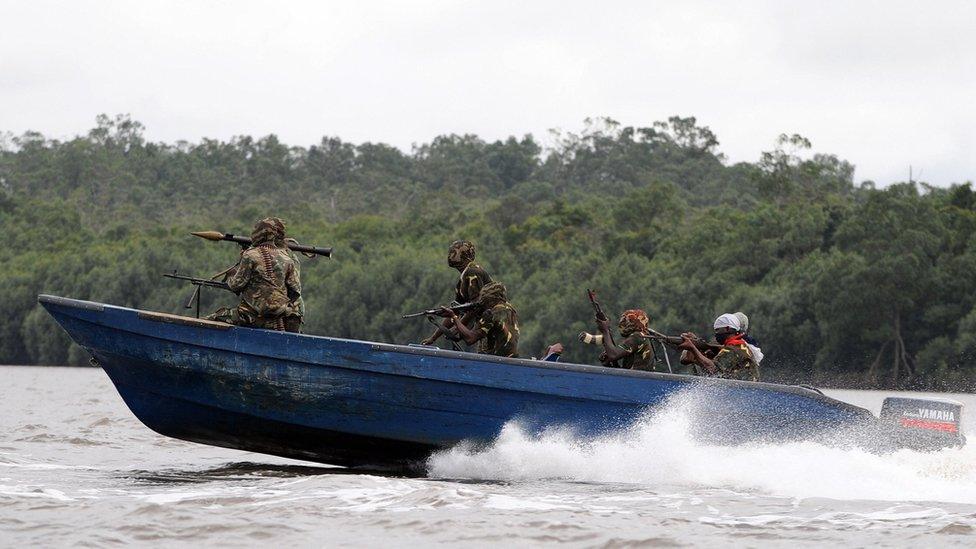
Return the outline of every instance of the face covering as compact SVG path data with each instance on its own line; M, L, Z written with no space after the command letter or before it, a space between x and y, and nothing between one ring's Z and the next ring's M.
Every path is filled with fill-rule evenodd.
M461 266L460 252L453 250L451 250L448 255L448 265L453 268L457 268L457 267Z

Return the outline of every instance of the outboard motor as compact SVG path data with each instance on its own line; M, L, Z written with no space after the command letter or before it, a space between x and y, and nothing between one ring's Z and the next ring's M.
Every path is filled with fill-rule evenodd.
M880 415L881 422L890 433L893 440L898 447L920 450L937 450L947 447L959 447L966 443L960 427L963 403L949 399L937 398L921 398L889 397L884 400Z

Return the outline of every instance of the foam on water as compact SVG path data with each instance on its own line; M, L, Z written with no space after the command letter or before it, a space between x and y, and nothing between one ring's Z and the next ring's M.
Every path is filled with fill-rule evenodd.
M970 548L976 528L976 505L949 501L971 501L973 454L963 450L929 454L902 453L883 457L804 444L722 448L695 443L689 428L701 425L693 398L612 437L589 441L561 432L534 438L514 424L484 453L469 447L440 454L430 461L432 474L450 479L384 477L184 442L159 436L141 424L119 399L107 377L97 369L0 368L5 382L0 407L0 537L8 546L145 545L335 546L527 545L614 546L659 545L678 546L773 545L860 546L897 542ZM788 494L936 499L946 503L779 497ZM836 396L878 411L884 393L847 392ZM969 408L976 412L976 396L956 394ZM469 481L455 478L525 479L520 482ZM703 407L714 414L714 402Z
M829 446L814 442L717 446L697 442L691 434L693 426L701 423L699 403L694 394L685 394L625 430L602 438L583 439L563 429L532 436L515 421L506 425L494 443L484 448L462 445L433 455L428 462L429 474L436 477L506 480L561 479L589 482L638 483L649 487L680 486L723 488L739 491L754 491L770 495L805 498L819 497L845 500L924 501L976 503L976 445L933 452L902 450L889 454L874 454L864 450Z

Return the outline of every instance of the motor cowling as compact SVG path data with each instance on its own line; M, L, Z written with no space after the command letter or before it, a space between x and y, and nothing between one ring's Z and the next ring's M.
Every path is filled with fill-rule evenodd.
M886 426L896 446L920 450L936 450L948 447L957 447L965 444L965 437L961 430L962 403L951 399L931 398L888 397L884 400L880 415L881 422Z

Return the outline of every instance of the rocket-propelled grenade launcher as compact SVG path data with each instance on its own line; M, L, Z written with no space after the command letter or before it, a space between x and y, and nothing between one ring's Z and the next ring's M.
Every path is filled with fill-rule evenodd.
M217 231L198 231L190 234L209 240L216 241L227 241L234 242L245 248L251 245L252 241L250 237L236 235ZM333 253L333 247L319 247L299 244L296 242L286 241L286 245L291 250L305 254L317 255L331 258Z

